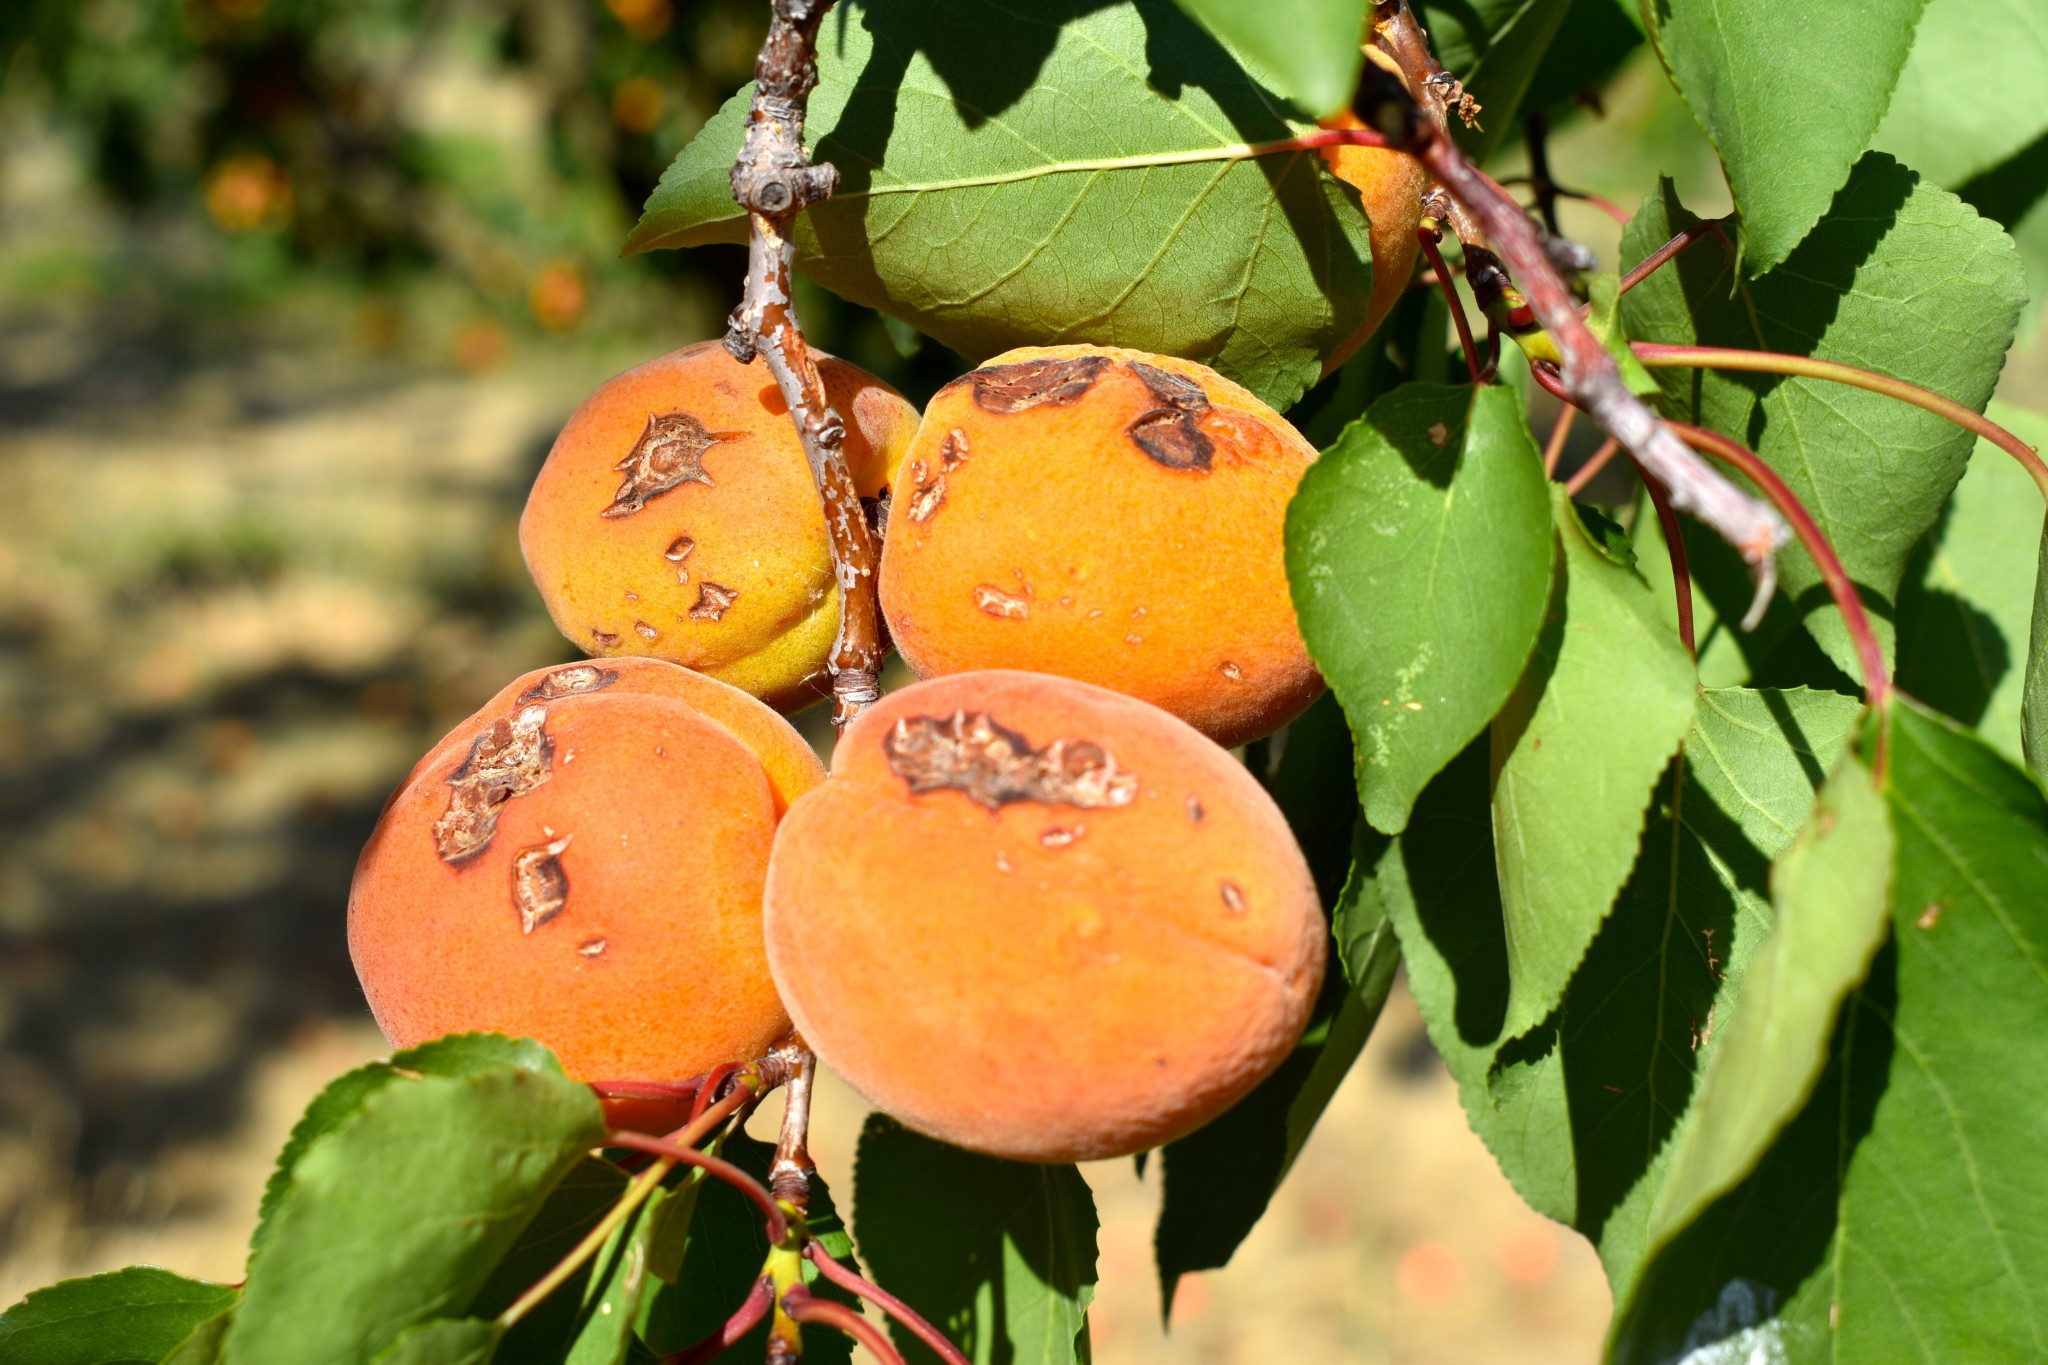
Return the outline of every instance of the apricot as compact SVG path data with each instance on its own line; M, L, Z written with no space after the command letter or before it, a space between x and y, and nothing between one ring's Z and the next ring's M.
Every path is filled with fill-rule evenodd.
M520 542L528 567L553 620L571 642L595 656L647 655L671 661L739 687L787 712L816 700L840 616L819 495L787 407L764 360L742 366L715 340L660 356L605 383L570 417L534 483L520 522ZM915 430L917 411L894 390L852 364L819 356L826 393L846 425L845 456L862 497L880 495Z
M419 763L388 804L358 863L348 905L349 948L373 1014L395 1047L453 1032L483 1030L535 1037L554 1051L570 1074L589 1080L681 1080L761 1055L790 1028L766 966L759 908L774 832L784 810L824 779L823 768L794 729L764 704L730 686L658 660L620 659L572 664L525 674L449 734Z
M1321 154L1334 176L1358 190L1368 219L1370 252L1373 264L1373 290L1365 320L1358 331L1325 359L1325 375L1344 363L1372 335L1410 285L1419 251L1417 230L1427 178L1415 157L1382 147L1338 146L1321 148ZM1320 120L1325 129L1356 129L1364 126L1357 116L1347 111Z
M1301 712L1323 688L1296 625L1282 554L1287 501L1317 452L1284 419L1240 387L1197 363L1118 348L1060 346L1012 350L938 392L911 444L892 498L880 579L880 601L903 659L923 678L997 666L1053 673L1112 688L1163 707L1226 746L1268 733Z
M771 971L800 1032L824 1062L881 1109L921 1132L984 1153L1032 1161L1086 1160L1128 1154L1173 1140L1220 1113L1265 1077L1296 1045L1322 978L1327 933L1309 871L1280 811L1240 763L1189 726L1153 706L1092 685L1021 671L982 671L918 683L887 696L844 731L828 780L795 803L778 831L763 911Z

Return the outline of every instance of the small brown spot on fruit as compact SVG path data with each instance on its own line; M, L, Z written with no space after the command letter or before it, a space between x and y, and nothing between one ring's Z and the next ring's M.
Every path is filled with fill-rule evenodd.
M617 671L586 663L566 666L549 671L519 695L518 700L521 704L556 700L563 697L598 691L616 682L620 676Z
M1142 644L1142 637L1136 634L1128 634L1124 637L1126 645L1136 646Z
M1127 806L1137 797L1137 776L1119 769L1113 757L1097 743L1080 739L1057 739L1038 749L986 713L958 711L949 717L923 716L901 718L882 741L889 770L904 780L913 794L952 789L992 811L1019 800L1089 809Z
M1243 670L1235 663L1227 660L1221 663L1219 671L1226 680L1233 682L1241 681L1243 677Z
M1235 916L1241 915L1245 912L1246 902L1243 891L1233 881L1225 880L1220 883L1221 900L1228 914Z
M912 461L910 472L913 488L906 512L913 523L922 524L938 512L944 503L946 495L946 479L943 473L933 474L922 458Z
M964 430L956 427L951 429L942 440L939 452L942 472L951 472L967 462L970 449L969 438Z
M1206 813L1204 805L1198 796L1191 794L1186 799L1186 807L1188 815L1192 823L1199 824L1203 822Z
M696 543L690 535L684 534L676 537L664 551L664 558L673 563L682 563L694 550Z
M625 476L609 505L599 513L607 519L625 518L639 512L649 501L689 481L712 486L714 481L702 465L703 456L714 444L744 436L744 432L712 432L690 413L675 412L649 415L646 427L629 452L612 467Z
M1008 415L1045 405L1066 406L1079 401L1091 389L1111 362L1104 356L1060 358L1048 357L977 370L966 377L977 405L991 414Z
M1055 849L1068 847L1084 836L1086 832L1086 825L1077 825L1071 829L1055 826L1049 827L1040 834L1040 842L1044 847Z
M515 855L512 868L513 900L518 910L523 934L529 934L561 913L566 907L569 891L569 882L560 858L571 842L571 835L522 849Z
M738 590L730 589L707 580L700 585L700 593L697 601L690 611L690 617L695 620L719 621L735 602L740 594Z
M598 647L608 649L618 645L620 638L617 634L592 626L589 631L593 644Z
M1008 594L990 584L979 584L972 589L972 596L976 606L986 614L1008 620L1022 620L1029 617L1029 603L1022 597Z
M594 959L603 955L608 947L608 940L603 937L593 937L579 944L576 950L579 955L587 959Z
M995 857L995 861L998 871L1006 874L1014 872L1014 867L1006 852L998 850Z
M642 638L651 642L660 639L660 633L656 627L643 620L635 620L633 627L634 631Z
M1199 383L1174 371L1133 360L1127 367L1145 386L1161 406L1192 414L1206 410L1211 405L1207 395Z
M1214 442L1197 427L1194 414L1175 408L1157 408L1142 414L1127 426L1126 432L1140 450L1156 463L1168 469L1208 472L1213 466Z

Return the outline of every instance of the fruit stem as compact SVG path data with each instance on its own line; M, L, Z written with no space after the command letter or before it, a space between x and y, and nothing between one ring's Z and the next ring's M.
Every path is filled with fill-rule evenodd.
M1544 465L1546 476L1554 476L1579 409L1565 402L1560 408L1544 450Z
M905 1365L904 1359L881 1332L857 1312L840 1303L816 1297L800 1285L786 1291L781 1297L781 1303L791 1319L800 1324L814 1324L831 1327L852 1338L885 1365Z
M970 1365L968 1359L955 1344L906 1303L835 1259L815 1240L805 1246L805 1253L825 1278L874 1305L886 1315L900 1323L949 1365Z
M756 88L740 153L731 172L732 197L750 215L749 258L743 298L731 317L725 345L742 364L764 357L788 405L819 494L840 602L840 623L829 662L836 726L842 728L880 696L877 677L883 651L876 587L877 548L844 454L845 422L832 408L793 309L793 221L810 205L829 197L838 180L834 166L811 164L802 142L808 95L817 82L815 35L833 0L770 0L772 19L755 67Z
M1418 227L1417 235L1421 248L1441 288L1460 342L1472 382L1479 383L1482 368L1468 319L1450 273L1437 246L1442 233L1431 220L1425 219L1424 224Z
M1889 396L1944 418L1994 444L2018 461L2048 500L2048 466L2037 451L2013 433L1961 403L1904 380L1843 363L1776 352L1638 342L1630 348L1648 368L1713 368L1826 380Z
M1613 357L1579 314L1579 302L1551 262L1538 228L1520 204L1464 157L1442 127L1441 109L1425 111L1408 89L1436 91L1428 82L1437 65L1406 0L1380 0L1373 20L1376 39L1404 70L1407 84L1372 62L1365 63L1353 108L1361 123L1417 158L1440 187L1479 220L1494 249L1510 269L1536 318L1560 349L1560 386L1668 489L1673 507L1698 517L1737 548L1755 573L1758 602L1767 602L1776 585L1775 553L1790 537L1785 521L1769 504L1741 491L1692 450L1627 386Z
M697 1343L663 1358L661 1365L703 1365L716 1358L750 1332L767 1313L773 1301L774 1293L771 1281L764 1275L756 1280L748 1296L725 1324Z
M498 1323L508 1330L564 1283L603 1246L615 1229L639 1207L677 1162L673 1159L658 1160L633 1179L620 1199L556 1266L529 1288L499 1315ZM756 1082L742 1077L729 1094L704 1110L700 1116L671 1135L671 1140L645 1139L651 1142L661 1142L665 1158L670 1147L678 1151L690 1148L758 1097ZM642 1137L637 1134L614 1133L610 1140L613 1145L636 1145L622 1139Z
M777 1147L770 1171L770 1188L775 1198L790 1205L800 1214L807 1213L811 1179L815 1168L808 1154L807 1141L816 1057L807 1047L797 1042L777 1049L774 1055L785 1069L784 1106Z

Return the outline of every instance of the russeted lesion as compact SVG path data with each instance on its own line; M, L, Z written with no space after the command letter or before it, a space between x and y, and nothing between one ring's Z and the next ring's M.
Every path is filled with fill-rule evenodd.
M1123 807L1134 801L1140 784L1135 774L1121 768L1109 750L1089 739L1061 738L1037 748L986 713L960 710L947 717L919 716L900 718L882 741L890 773L904 780L913 794L952 789L993 811L1012 803L1025 801L1090 809Z

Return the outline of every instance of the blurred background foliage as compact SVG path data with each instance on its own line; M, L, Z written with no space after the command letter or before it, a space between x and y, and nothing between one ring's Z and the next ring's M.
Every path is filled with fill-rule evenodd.
M386 795L422 751L517 672L570 656L527 583L514 532L526 489L567 413L605 376L717 331L737 296L744 253L732 247L618 259L618 247L668 160L748 76L765 24L761 0L9 0L0 6L0 1303L62 1276L143 1259L232 1280L270 1155L301 1104L326 1078L376 1050L341 932L352 863ZM1409 1008L1396 1003L1345 1093L1304 1160L1327 1174L1291 1185L1199 1321L1205 1290L1182 1286L1171 1353L1186 1359L1266 1358L1264 1307L1311 1281L1328 1290L1289 1348L1344 1359L1551 1360L1591 1354L1606 1314L1605 1285L1585 1245L1527 1213L1469 1130ZM1610 0L1579 0L1533 88L1549 114L1557 178L1632 206L1663 172L1703 211L1727 209L1710 149ZM1122 1168L1103 1174L1105 1290L1094 1317L1103 1359L1164 1359L1147 1253L1152 1193ZM1379 340L1302 403L1294 416L1320 445L1393 381L1452 375L1440 301L1417 288ZM799 283L799 304L812 338L923 399L962 367L957 356ZM1611 263L1620 229L1584 202L1562 203L1562 225ZM820 1160L848 1160L859 1111L820 1118ZM1510 118L1493 165L1505 177L1528 167ZM2039 387L2038 355L2009 371L2008 386ZM1595 444L1582 422L1570 460Z

